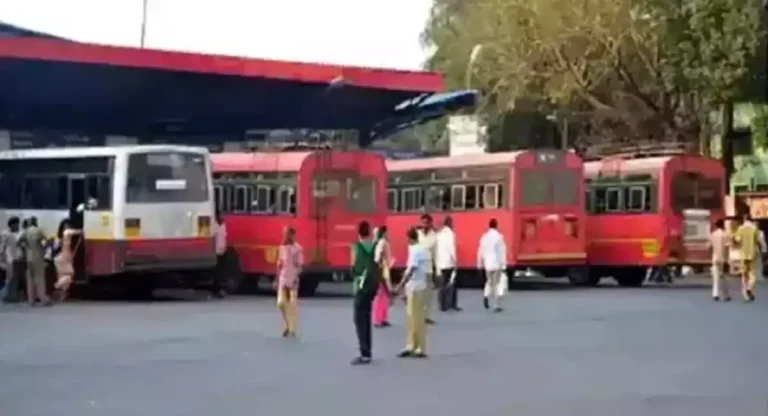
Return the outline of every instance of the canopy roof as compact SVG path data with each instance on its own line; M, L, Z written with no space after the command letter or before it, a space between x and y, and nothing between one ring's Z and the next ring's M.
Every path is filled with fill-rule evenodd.
M356 129L361 131L362 144L421 117L418 108L443 89L442 77L438 73L288 62L97 45L76 42L6 24L0 22L0 127L10 130L39 130L74 131L90 134L115 134L135 136L167 135L240 137L249 129L309 128L314 129Z

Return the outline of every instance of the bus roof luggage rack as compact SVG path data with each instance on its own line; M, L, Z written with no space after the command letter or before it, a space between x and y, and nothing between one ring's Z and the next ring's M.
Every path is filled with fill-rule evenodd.
M631 144L626 142L620 143L609 143L590 147L584 156L584 161L600 160L609 157L613 158L628 159L668 156L686 154L697 154L698 150L695 143L675 141L667 142L646 141Z

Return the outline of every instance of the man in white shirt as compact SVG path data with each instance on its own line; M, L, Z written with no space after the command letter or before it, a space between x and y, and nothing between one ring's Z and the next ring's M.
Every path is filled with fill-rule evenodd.
M435 300L434 297L435 287L439 286L437 280L435 273L435 255L437 238L437 234L434 229L432 217L428 214L421 215L421 228L418 233L419 243L424 248L427 259L427 266L426 270L427 276L427 291L425 297L425 319L427 324L434 324L435 322L431 317L431 313L432 304Z
M440 279L441 287L439 288L438 299L439 307L441 311L446 311L450 310L459 311L463 310L458 306L457 297L457 285L456 276L457 260L455 236L452 226L452 219L449 215L444 221L443 226L437 234L436 251L436 260L435 260L437 271L440 275Z
M712 278L712 296L714 301L718 301L722 298L726 302L731 300L729 293L728 286L727 276L724 275L724 268L725 264L728 259L728 252L727 243L728 237L724 227L724 221L721 219L716 221L715 227L710 236L710 244L712 251L712 264L711 268Z
M223 285L226 280L226 261L227 239L227 231L226 226L221 215L217 212L216 217L216 223L213 230L216 254L217 254L217 262L212 285L212 293L215 298L224 298L226 295L226 291Z
M506 252L506 245L502 234L497 230L498 226L496 219L491 219L489 223L489 228L485 234L481 237L478 248L477 259L477 268L484 271L486 280L484 292L484 306L486 309L493 308L494 312L501 312L500 300L501 294L498 290L501 278L507 267Z

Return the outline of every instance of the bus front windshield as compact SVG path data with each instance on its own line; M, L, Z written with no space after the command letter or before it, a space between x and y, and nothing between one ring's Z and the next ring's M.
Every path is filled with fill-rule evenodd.
M206 157L198 153L181 152L169 151L131 154L128 159L128 166L126 196L126 203L157 203L180 202L206 202L209 197L209 180L206 165Z

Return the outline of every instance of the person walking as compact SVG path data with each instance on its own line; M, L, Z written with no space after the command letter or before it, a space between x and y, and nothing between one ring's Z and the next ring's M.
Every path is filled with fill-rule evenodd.
M36 217L30 217L28 220L28 226L22 233L21 240L25 248L27 295L27 299L30 305L34 306L38 300L45 306L53 305L46 292L45 257L45 249L46 239L45 235L39 227Z
M19 303L20 282L24 277L25 261L20 243L21 232L20 228L21 222L17 216L11 216L7 223L7 229L0 234L0 254L5 267L6 274L5 283L0 293L0 300L4 303Z
M387 227L383 226L373 231L377 242L374 251L375 261L379 268L382 278L377 290L373 303L373 325L377 328L383 328L391 326L388 320L388 311L390 306L393 290L390 273L392 262L391 248L388 241L387 234Z
M712 252L712 263L711 267L712 281L712 296L714 301L722 300L727 302L731 300L728 287L728 278L725 274L725 265L728 259L728 237L724 227L724 220L720 219L715 222L715 226L710 236L710 244Z
M427 278L430 265L429 256L425 247L419 243L419 236L417 230L410 228L407 233L409 244L407 266L402 280L397 287L398 293L405 287L407 300L406 343L405 349L398 356L402 358L412 357L419 358L426 358L426 324L424 303L426 299L428 285Z
M284 325L282 335L284 337L295 337L296 333L298 317L298 288L300 283L299 279L304 262L302 248L296 242L295 230L289 226L285 231L284 235L283 244L280 246L277 265L277 306L281 313Z
M224 283L228 277L226 268L227 234L227 229L222 216L217 211L216 216L216 224L214 230L214 239L217 258L216 266L213 278L211 290L211 295L216 298L223 299L226 295L226 291L224 287Z
M432 305L435 301L435 289L442 286L440 281L440 276L436 275L435 258L436 251L437 235L435 231L432 217L428 214L421 215L421 226L418 232L419 242L424 247L427 258L427 286L426 298L424 303L425 311L425 320L427 324L431 325L436 323L431 316Z
M748 214L744 214L743 218L743 222L736 231L735 240L738 245L741 256L742 266L741 274L742 292L743 299L747 302L751 302L755 300L754 291L754 287L756 280L755 259L760 255L759 251L758 230L754 223L751 220Z
M352 360L352 365L362 365L369 364L372 360L372 304L380 282L379 268L376 264L374 251L375 243L371 238L371 231L370 224L366 221L362 221L358 226L358 240L352 245L352 267L351 274L353 278L354 314L354 321L359 349L359 356Z
M441 311L460 311L463 309L458 306L457 291L457 260L455 234L452 228L453 223L452 219L449 215L445 219L442 227L437 235L435 264L440 277L439 281L441 285L438 292L438 303Z
M498 230L498 224L496 219L491 219L489 223L489 229L482 236L479 243L477 257L477 264L478 270L482 270L485 274L484 305L486 309L493 308L493 311L498 313L503 310L500 304L502 295L501 286L501 279L506 269L507 264L506 257L506 246L503 236Z

